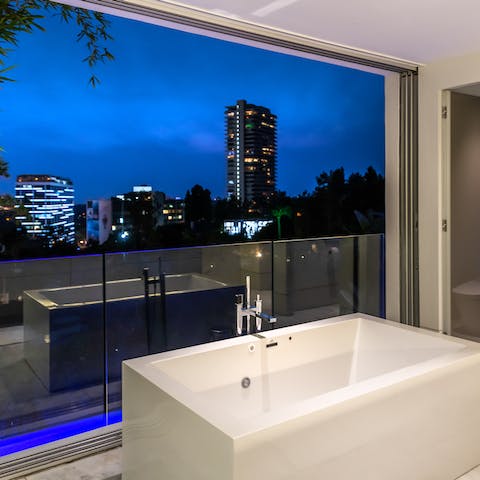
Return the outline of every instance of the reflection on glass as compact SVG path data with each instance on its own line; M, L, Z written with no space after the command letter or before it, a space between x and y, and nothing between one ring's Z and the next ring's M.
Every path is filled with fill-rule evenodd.
M361 312L384 317L384 280L383 235L368 235L357 237L322 238L306 240L274 242L274 308L278 326L287 326L354 312Z
M101 256L60 258L0 263L0 280L2 287L0 310L0 456L105 425L104 402L103 335L101 273Z
M236 334L236 315L235 296L245 292L245 277L250 274L252 285L252 295L261 294L264 302L263 311L271 312L271 242L228 245L110 254L106 255L106 323L109 411L117 411L121 406L121 362L126 359L173 349L229 338Z

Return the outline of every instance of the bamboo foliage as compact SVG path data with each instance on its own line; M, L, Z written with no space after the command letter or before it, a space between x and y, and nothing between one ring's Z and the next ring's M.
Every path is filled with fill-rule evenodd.
M92 87L98 86L100 79L95 75L94 68L99 63L114 60L114 56L109 50L107 46L112 37L109 33L110 22L102 13L65 5L48 0L0 0L0 87L5 83L14 81L11 75L15 65L8 65L8 55L14 48L18 47L19 39L19 34L26 33L30 34L36 31L46 31L41 24L42 19L49 13L56 15L63 21L69 23L75 23L78 29L76 36L77 41L84 43L88 55L82 60L89 65L91 72L88 82ZM3 150L0 146L0 176L8 176L8 165L2 155Z

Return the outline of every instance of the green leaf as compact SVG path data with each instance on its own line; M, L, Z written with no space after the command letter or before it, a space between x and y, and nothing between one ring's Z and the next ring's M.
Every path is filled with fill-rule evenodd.
M100 80L94 75L93 74L90 78L88 83L94 88L100 83Z

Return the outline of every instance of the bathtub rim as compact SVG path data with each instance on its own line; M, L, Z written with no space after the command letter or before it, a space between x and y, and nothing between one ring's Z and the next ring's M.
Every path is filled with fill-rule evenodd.
M24 293L44 307L50 309L61 309L89 305L93 305L102 303L103 299L82 302L60 303L55 302L46 296L43 292L50 292L65 291L90 287L101 287L104 283L94 283L94 284L67 286L69 287L59 287L44 289L25 290ZM206 277L199 273L192 273L189 272L180 274L166 274L166 277L176 277L187 276L196 277L219 285L207 289L201 288L181 290L167 291L167 295L173 295L227 288L231 286L223 282ZM144 294L125 297L107 298L106 303L136 299L144 298ZM117 284L137 281L142 282L142 277L132 278L107 281L105 285ZM159 292L150 294L150 298L160 296Z
M412 388L422 376L427 380L428 376L434 377L460 367L462 363L480 362L480 344L465 339L448 336L440 333L394 322L359 313L345 315L263 332L266 338L261 339L252 335L248 335L156 354L124 361L122 367L134 370L161 391L174 399L234 440L295 420L315 412L321 412L327 409L364 396L384 392L389 388ZM244 418L232 418L231 413L217 405L209 405L193 391L158 368L158 364L167 360L248 344L260 345L276 337L330 326L338 323L353 320L366 320L416 333L420 335L426 335L460 345L459 349L398 369L297 402L256 416Z

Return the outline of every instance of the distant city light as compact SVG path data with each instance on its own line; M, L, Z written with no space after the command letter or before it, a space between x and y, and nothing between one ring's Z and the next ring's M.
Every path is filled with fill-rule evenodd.
M244 234L248 239L252 239L254 235L266 226L274 222L271 220L244 220L241 219L237 220L229 220L224 222L224 232L230 235L237 235Z
M133 188L133 192L152 192L152 186L146 185L141 185L139 186L134 186Z

